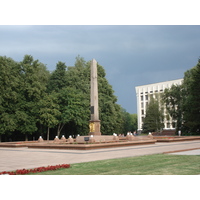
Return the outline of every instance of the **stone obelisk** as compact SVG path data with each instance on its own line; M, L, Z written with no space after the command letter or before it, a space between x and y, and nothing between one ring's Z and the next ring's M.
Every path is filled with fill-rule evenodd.
M98 88L97 71L97 62L94 58L91 62L91 72L90 79L91 77L90 84L90 102L91 118L89 126L90 127L90 131L89 135L101 135L100 128L99 112L98 97Z

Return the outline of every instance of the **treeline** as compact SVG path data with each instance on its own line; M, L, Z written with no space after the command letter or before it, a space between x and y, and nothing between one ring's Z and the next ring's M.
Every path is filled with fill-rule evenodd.
M54 71L50 73L44 64L35 59L30 55L25 55L21 62L15 62L12 58L0 57L0 141L4 141L35 140L41 135L45 139L54 139L54 137L64 135L67 137L70 135L87 135L89 131L90 109L90 61L86 62L82 57L78 56L75 60L75 65L72 67L67 66L62 61L57 63ZM102 134L124 133L128 131L133 131L137 129L137 118L136 114L131 115L119 105L117 103L117 98L114 94L112 87L108 82L106 78L106 74L104 68L98 64L98 79L99 101L99 111L101 123L101 130Z
M147 106L146 116L144 120L144 124L143 128L145 132L149 132L160 131L164 126L163 121L165 117L168 121L171 118L176 129L176 131L181 130L185 134L189 135L194 134L200 134L200 60L199 58L197 65L192 68L184 73L184 77L182 85L174 85L169 89L165 89L165 90L161 97L161 102L158 98L151 100L148 107ZM165 105L165 109L167 110L168 114L167 116L164 116L164 109L163 105Z

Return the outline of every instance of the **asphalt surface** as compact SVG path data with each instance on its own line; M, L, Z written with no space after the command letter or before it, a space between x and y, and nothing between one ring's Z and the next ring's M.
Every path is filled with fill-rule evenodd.
M176 142L168 143L158 143L154 144L133 146L125 147L111 148L91 150L73 150L37 149L30 149L26 147L16 148L8 148L0 147L0 172L5 171L9 171L26 168L27 169L39 167L44 166L62 164L68 164L86 162L94 161L99 160L112 159L126 157L140 156L145 155L165 153L167 152L171 154L186 155L200 155L200 139L195 141Z

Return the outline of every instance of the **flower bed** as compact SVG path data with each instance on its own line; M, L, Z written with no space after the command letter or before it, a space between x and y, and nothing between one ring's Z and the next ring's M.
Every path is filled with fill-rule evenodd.
M40 167L32 169L22 169L14 171L10 171L8 172L6 171L0 172L0 175L6 175L4 174L13 175L22 175L32 173L45 172L43 171L55 170L63 168L68 168L71 166L68 164L64 164L60 165L50 166L44 167Z

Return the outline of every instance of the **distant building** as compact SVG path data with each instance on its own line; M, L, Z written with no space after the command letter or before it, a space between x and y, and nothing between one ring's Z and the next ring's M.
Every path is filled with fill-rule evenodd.
M139 86L135 87L137 99L137 107L138 125L138 132L141 132L142 130L143 121L146 114L146 108L149 102L150 98L149 99L150 94L156 94L163 93L166 88L171 88L172 85L181 85L183 81L183 79L177 79L179 80L174 80L170 81L162 82L146 85ZM165 117L164 124L164 129L175 129L175 125L174 121L172 121L171 117L170 119L166 119Z

